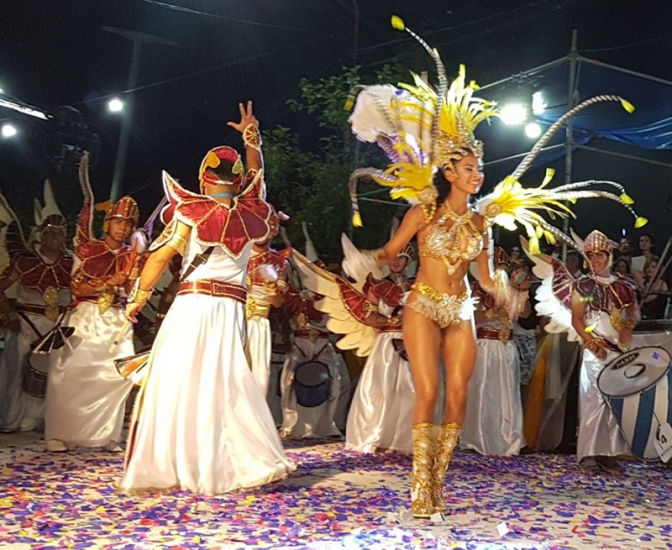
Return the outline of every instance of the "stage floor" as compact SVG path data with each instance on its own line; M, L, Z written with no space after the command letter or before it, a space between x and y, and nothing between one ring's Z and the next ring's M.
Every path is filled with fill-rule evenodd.
M457 453L449 472L451 515L441 520L413 520L407 513L411 457L390 453L363 455L346 451L342 442L291 442L286 445L288 454L299 467L289 479L257 490L204 498L186 493L131 496L115 493L114 484L122 469L123 455L83 449L61 454L46 454L39 434L0 434L0 548L309 548L313 549L366 548L560 549L672 549L672 467L627 462L625 475L593 476L580 473L572 456L538 455L510 458L483 457L469 453Z

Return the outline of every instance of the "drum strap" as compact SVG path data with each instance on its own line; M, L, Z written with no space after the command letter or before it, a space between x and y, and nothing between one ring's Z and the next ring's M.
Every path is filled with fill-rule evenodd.
M206 263L209 257L214 250L215 246L210 246L204 251L200 254L197 254L189 265L186 269L183 275L180 280L181 283L186 281L187 277L198 267L203 264Z
M296 347L305 359L310 361L314 361L319 357L329 344L329 341L322 346L322 348L309 359L308 357L298 345Z
M39 339L43 338L44 335L39 331L35 325L29 318L27 315L20 311L15 312L26 322L35 333Z

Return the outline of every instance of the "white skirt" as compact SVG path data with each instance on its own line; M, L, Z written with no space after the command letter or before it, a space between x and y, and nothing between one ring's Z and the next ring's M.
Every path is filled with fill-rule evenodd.
M459 446L464 449L472 449L483 455L509 456L518 454L525 443L523 432L523 411L520 392L520 371L517 350L512 340L505 344L497 340L477 339L477 357L473 374L468 387L467 409Z
M272 334L269 320L261 317L253 317L247 320L247 338L246 351L252 374L265 398L267 397L269 388L270 378L271 347L272 341Z
M114 365L114 359L134 355L133 332L131 328L112 354L108 350L125 321L122 308L110 308L104 315L100 314L97 304L82 301L63 323L76 329L74 335L59 352L51 366L47 385L45 419L45 440L59 439L69 446L99 447L120 440L125 410L125 403L134 383L121 377Z
M630 454L629 448L620 430L617 420L612 411L606 398L602 395L597 386L597 380L601 371L608 361L616 357L617 353L610 353L606 361L601 361L588 350L584 350L580 373L579 392L579 431L577 445L577 459L580 460L585 457L604 456L614 456Z
M357 386L348 417L346 435L346 448L365 453L374 453L378 448L408 453L412 452L412 418L415 400L415 391L412 376L408 362L403 360L394 349L392 340L402 338L401 333L382 333L377 338L371 354L367 360Z
M168 489L185 489L197 493L212 495L261 485L285 478L296 466L285 457L269 408L249 368L244 349L246 321L244 305L231 299L190 294L177 297L163 323L153 346L145 385L138 396L127 447L126 470L119 484L121 490Z

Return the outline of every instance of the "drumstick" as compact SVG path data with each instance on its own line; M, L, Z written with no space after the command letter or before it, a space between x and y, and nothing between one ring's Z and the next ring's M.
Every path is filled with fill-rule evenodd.
M127 332L131 325L131 321L126 320L120 330L118 334L108 351L108 353L113 353L118 344L119 344Z

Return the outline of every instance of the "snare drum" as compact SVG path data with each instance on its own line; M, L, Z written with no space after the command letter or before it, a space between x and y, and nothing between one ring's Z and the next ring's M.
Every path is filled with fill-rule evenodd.
M23 373L22 384L23 391L29 395L38 398L44 398L46 394L47 382L50 362L48 355L29 353Z
M293 386L298 405L308 408L318 407L327 401L329 397L331 377L328 366L324 362L312 360L302 363L296 366Z
M654 445L659 426L672 422L672 357L668 351L661 347L648 346L634 349L615 358L607 364L598 377L597 384L600 391L607 399L620 427L622 433L631 451L635 457L645 460L661 460Z

